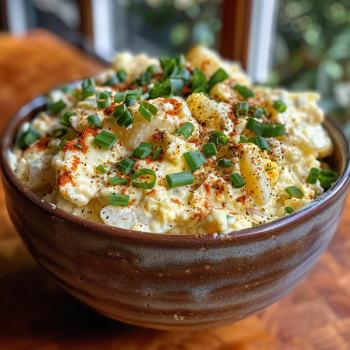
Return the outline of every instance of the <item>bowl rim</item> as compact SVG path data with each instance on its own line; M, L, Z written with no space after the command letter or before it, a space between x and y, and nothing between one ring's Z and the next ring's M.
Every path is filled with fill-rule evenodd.
M290 230L299 225L298 221L305 221L311 216L319 212L326 206L334 202L337 198L348 186L350 182L350 167L349 144L344 134L339 126L326 115L324 122L325 126L336 146L344 146L342 150L344 160L343 169L343 173L332 188L307 205L290 215L274 220L271 222L263 225L232 232L220 235L206 234L199 235L193 234L186 234L176 235L137 231L110 226L102 223L95 222L82 218L58 208L53 204L46 202L26 188L13 172L8 162L8 152L13 144L13 138L9 135L14 135L24 118L31 114L36 110L42 110L44 103L44 95L39 95L23 106L9 121L1 136L0 147L0 165L2 170L2 174L14 190L24 197L33 205L40 207L40 209L50 213L50 215L78 226L87 227L96 234L106 238L125 239L129 241L159 245L166 244L167 246L182 247L200 247L204 245L214 245L218 246L230 242L238 243L246 239L259 241L267 235L271 237L272 233L277 233ZM339 133L340 139L333 138L335 133Z

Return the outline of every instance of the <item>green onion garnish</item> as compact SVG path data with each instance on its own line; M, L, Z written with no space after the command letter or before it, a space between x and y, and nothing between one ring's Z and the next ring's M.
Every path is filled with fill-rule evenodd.
M117 135L115 135L109 132L103 130L96 136L94 140L94 144L106 149L109 150L114 146L118 139Z
M66 86L62 86L61 89L63 92L67 94L68 93L70 93L74 90L68 85L64 85Z
M107 173L107 171L102 165L98 165L96 168L96 170L103 174Z
M140 77L139 82L140 85L148 85L150 81L151 77L151 73L150 73L146 71L147 72L143 72Z
M175 59L170 59L163 68L163 72L162 74L163 78L165 78L169 76L175 75L176 74L178 69Z
M195 68L193 72L192 89L193 94L198 88L204 89L203 90L203 92L206 92L205 88L207 83L207 80L205 76L200 69L196 68ZM202 93L202 90L201 91Z
M69 111L65 111L61 120L61 124L66 126L70 126L70 117L75 115L75 114Z
M192 184L194 179L192 174L191 171L185 171L181 172L172 174L166 175L166 180L168 184L169 188L174 188L188 185Z
M59 148L62 149L63 149L63 148L65 144L68 140L67 139L63 139L59 144Z
M191 151L183 153L183 157L184 157L187 163L191 170L192 171L193 171L200 168L206 161L206 160L202 154L199 150L195 151Z
M254 118L249 118L247 123L246 128L247 129L255 133L264 137L274 137L283 136L284 134L284 124L264 124L258 121Z
M19 139L19 146L23 149L28 147L41 137L41 133L31 125L30 124L26 132L22 133Z
M290 207L285 207L284 209L285 215L288 215L293 213L294 211L294 209Z
M125 92L121 93L116 93L114 96L114 102L119 103L125 100L130 99L140 100L143 93L143 89L142 88L138 88L134 90L126 90Z
M111 194L109 199L109 203L110 205L119 206L128 206L129 204L129 197L128 195L116 194Z
M269 146L267 142L263 137L259 136L255 136L248 139L249 144L250 143L253 143L259 147L259 148L268 152L270 151L270 150Z
M170 82L172 87L172 92L175 96L176 95L180 94L181 91L184 86L184 81L181 79L170 78Z
M265 115L264 109L262 108L254 108L254 109L250 107L250 110L254 110L254 112L252 116L252 118L259 119L263 116L261 115Z
M96 84L94 79L93 78L89 78L85 80L84 80L82 84L82 91L83 89L82 95L82 99L87 98L85 97L91 96L96 92L95 87L96 89Z
M312 184L316 184L320 173L320 169L316 168L311 168L310 172L307 178L306 183Z
M65 102L61 100L58 101L50 106L49 109L54 115L55 115L61 111L61 110L67 106Z
M158 108L156 107L152 104L148 102L140 102L140 107L139 105L138 111L147 121L151 122L152 118L152 116L156 116L158 112Z
M102 124L100 119L98 115L91 115L87 117L87 118L91 127L95 126L99 128L102 128Z
M82 146L76 143L73 145L75 147L73 148L80 149L81 151L82 147Z
M230 178L232 183L232 187L238 189L236 188L241 188L245 186L246 185L246 181L242 178L240 174L236 173L233 173L229 175Z
M201 93L207 96L208 96L208 95L205 88L201 87L199 87L195 89L192 91L192 95L193 94Z
M127 76L126 72L124 71L126 70L120 70L117 72L117 76L120 81L123 82L126 80Z
M247 87L243 85L237 84L234 87L234 89L238 91L242 96L242 97L246 98L250 97L254 97L254 93Z
M242 118L248 115L249 107L249 106L248 102L244 101L236 104L236 117L238 118Z
M287 108L287 106L284 102L280 100L276 100L275 102L274 100L273 107L274 109L281 113L285 112Z
M163 150L162 151L162 147L161 149L160 147L156 149L152 157L153 160L158 160L159 157Z
M184 66L185 62L185 56L182 54L181 54L175 59L176 61L176 63L179 67Z
M221 158L218 162L218 166L221 167L225 167L223 168L230 167L232 165L232 161L224 158L222 160Z
M228 220L233 219L236 217L232 215L226 215L226 219Z
M124 103L120 105L119 105L114 108L114 112L113 114L115 118L120 118L116 120L119 126L123 126L127 127L133 123L135 119L133 115Z
M132 155L135 157L142 159L146 158L152 152L154 148L155 147L151 144L143 142L141 142L141 143L134 151Z
M204 144L203 147L204 152L206 156L216 155L217 154L217 150L214 143L210 142L211 143Z
M150 98L153 99L160 97L170 98L173 97L174 92L173 91L173 87L169 78L167 78L164 82L160 83L159 81L155 82L150 92Z
M151 189L155 186L157 178L156 174L153 170L147 169L140 169L131 176L131 180L134 186L141 188L150 189ZM138 182L135 180L145 175L149 175L153 176L154 180L150 182Z
M240 139L239 144L243 143L247 143L248 141L248 140L244 135L240 135Z
M192 133L193 133L194 129L193 123L187 122L178 129L173 132L173 134L181 134L183 135L185 140L187 140Z
M68 130L63 128L59 128L52 130L52 136L55 138L60 138L66 134Z
M111 86L116 84L120 82L117 76L115 75L114 75L103 84L101 85L104 86Z
M109 107L110 103L110 96L105 92L97 92L96 97L97 108L102 109Z
M223 81L230 77L228 75L222 68L219 68L211 77L209 80L207 90L207 92L210 92L214 85Z
M321 187L325 189L329 189L335 181L339 178L339 174L337 172L330 170L320 170L319 179Z
M158 66L154 65L152 65L148 67L146 71L146 72L151 74L152 75L153 75L158 72L159 69Z
M188 85L190 82L191 73L186 69L187 68L182 67L181 68L180 67L176 73L177 74L173 74L172 77L177 79L181 79L187 83Z
M302 197L305 195L295 186L290 186L285 189L285 190L290 196L291 197Z
M129 181L125 178L120 178L119 176L115 176L113 177L109 177L109 183L112 185L118 185L125 184Z
M124 158L118 163L117 168L122 171L124 175L126 175L132 171L134 166L136 163L136 162L128 158Z
M218 131L214 131L211 135L210 137L210 141L214 142L216 145L220 145L222 146L227 144L228 140L227 136L223 133Z

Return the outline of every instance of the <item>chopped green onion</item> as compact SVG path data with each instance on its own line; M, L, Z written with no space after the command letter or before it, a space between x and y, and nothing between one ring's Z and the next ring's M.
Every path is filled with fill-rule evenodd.
M147 121L151 122L152 118L152 116L156 116L158 112L158 108L156 107L152 104L148 102L140 102L140 107L139 105L138 111Z
M131 112L130 111L126 106L124 103L120 105L119 105L114 108L114 112L113 114L115 118L120 118L116 120L119 126L123 126L127 127L133 123L135 119Z
M92 78L87 78L89 79L85 79L82 84L82 88L84 91L88 91L91 90L89 91L95 90L96 86L95 80Z
M178 69L175 59L170 59L163 68L163 72L162 74L163 78L165 78L169 76L175 75L177 73Z
M245 186L246 185L246 181L242 178L240 174L236 173L233 173L229 175L230 178L232 183L232 187L238 189L236 188L241 188Z
M242 118L248 115L249 107L249 106L248 102L244 101L236 104L236 117L238 118Z
M124 104L128 107L129 107L133 106L136 102L136 100L132 98L126 98L124 102Z
M65 102L61 100L58 101L50 106L49 109L54 115L58 114L61 110L67 106Z
M254 112L252 116L252 118L259 119L263 116L262 115L266 114L265 113L263 108L257 108L252 110L254 110ZM252 109L251 107L250 109Z
M140 85L148 85L150 81L151 77L151 73L150 73L146 71L147 72L143 72L140 77L139 82Z
M89 122L90 126L95 126L99 128L102 128L102 124L100 119L98 115L91 115L87 117L87 118Z
M176 61L176 63L179 67L184 66L185 62L185 56L182 54L181 54L175 59Z
M152 75L153 75L158 72L159 69L158 66L154 65L152 65L148 67L146 71L146 72L151 74Z
M109 132L103 130L96 136L94 140L94 144L106 149L109 150L114 146L118 139L119 138L115 135Z
M76 143L73 145L75 147L73 148L80 149L81 151L82 147L82 146Z
M255 136L248 139L249 144L250 143L253 143L259 147L259 148L268 152L270 151L270 150L269 146L267 142L263 137L259 136Z
M234 89L238 91L242 96L242 97L246 98L250 97L254 97L254 93L247 87L243 85L237 84L234 87Z
M114 186L114 185L118 185L125 184L129 181L125 178L120 178L119 176L115 176L113 177L109 177L109 183Z
M232 165L232 161L224 158L222 160L221 158L218 162L218 166L221 167L225 167L223 168L230 167Z
M115 75L114 75L103 84L101 85L104 86L111 86L116 84L120 82L117 76Z
M66 134L68 130L63 128L59 128L52 130L52 136L55 138L60 138Z
M180 67L176 73L170 76L177 79L181 79L183 80L188 84L190 83L190 79L191 75L189 71L186 68L182 67L181 68Z
M204 152L206 156L216 155L217 154L217 150L214 143L210 142L211 143L204 144L203 147Z
M193 94L201 93L207 96L207 94L206 89L202 87L199 87L195 89L192 91L192 95Z
M287 110L287 106L284 102L280 100L276 100L275 102L274 100L273 107L274 109L281 113L285 112Z
M258 121L254 118L249 118L246 128L247 129L255 133L264 137L274 137L283 136L284 134L284 124L264 124Z
M184 86L184 81L182 79L170 78L170 82L172 87L172 91L174 95L176 95L180 94L181 91Z
M329 189L335 181L339 178L339 174L337 172L330 170L320 170L319 179L321 187L325 189Z
M248 140L244 135L240 135L240 139L239 144L243 143L247 143L248 141Z
M209 80L207 90L207 92L211 92L210 91L216 84L221 82L229 78L228 74L221 68L219 68L211 77Z
M183 157L184 157L187 163L191 170L192 171L193 171L200 168L206 161L206 160L202 154L199 150L195 151L191 151L183 153Z
M111 194L109 199L109 203L110 205L119 206L128 206L129 204L129 197L128 195L116 194Z
M128 110L125 104L123 103L119 105L114 107L114 112L113 114L115 118L119 118L120 117Z
M179 134L183 135L185 140L187 140L189 137L194 131L194 127L192 123L188 122L187 122L179 128L172 133L175 134Z
M70 117L75 115L75 114L69 111L65 111L61 120L61 124L66 126L70 126Z
M232 215L226 215L226 219L228 220L233 219L236 217Z
M317 168L311 168L310 172L307 178L306 183L312 184L316 184L320 173L320 170Z
M188 185L192 184L194 179L192 173L189 171L185 171L181 172L172 174L166 175L166 180L168 184L169 188L174 188Z
M107 173L107 171L102 165L98 165L96 168L96 170L103 174Z
M132 171L134 166L136 163L136 162L128 158L124 158L118 163L117 168L122 171L124 175L126 175Z
M28 147L32 144L37 140L41 138L41 133L31 125L30 124L26 132L22 133L19 139L19 146L23 149Z
M264 225L260 223L258 224L252 224L252 227L256 227L257 226Z
M66 86L62 86L61 89L63 92L67 94L68 93L70 93L74 90L68 85L64 85Z
M162 68L164 68L164 67L170 59L169 58L167 55L163 55L159 57L159 60Z
M265 167L265 171L267 172L275 169L272 167Z
M305 195L295 186L290 186L286 188L285 187L285 191L291 196L289 197L302 197Z
M68 142L68 140L66 139L64 139L60 142L59 147L60 149L64 149L63 148L66 142Z
M263 135L265 128L265 124L259 122L254 118L249 118L246 127L246 129L251 131L259 135Z
M96 98L97 108L101 109L108 108L110 104L110 96L105 92L99 92L96 94Z
M151 144L143 142L141 142L141 143L134 151L132 155L135 157L142 159L146 158L152 152L154 148L155 147Z
M126 72L124 71L126 70L120 70L117 72L117 76L120 81L123 82L126 80L127 76Z
M152 157L153 160L158 160L159 157L163 150L162 151L162 147L161 149L160 147L156 149Z
M173 88L171 82L169 78L168 78L163 82L158 82L160 81L155 82L150 92L150 96L152 100L153 99L160 97L171 98L173 95Z
M140 100L141 97L143 93L143 89L141 87L134 90L126 90L125 92L121 93L116 93L114 96L114 102L119 103L125 100L130 99Z
M131 176L131 180L134 186L141 188L150 189L151 189L155 186L157 178L156 174L153 170L147 169L140 169ZM149 175L153 176L154 180L150 182L138 182L135 180L145 175Z
M290 207L285 207L284 209L285 215L288 215L293 213L294 211L294 209Z
M223 133L218 131L214 131L211 135L210 137L210 141L214 142L216 145L220 145L222 146L227 144L228 140L227 136Z
M200 69L196 68L195 68L193 72L192 89L193 93L196 89L200 88L203 89L204 92L206 92L205 89L207 82L207 80L205 76Z

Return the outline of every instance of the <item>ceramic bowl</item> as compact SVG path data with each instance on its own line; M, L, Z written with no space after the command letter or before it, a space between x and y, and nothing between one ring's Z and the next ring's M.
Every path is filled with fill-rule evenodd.
M8 153L20 124L30 119L43 108L43 97L38 97L22 108L10 122L2 137L0 159L8 212L15 227L32 255L58 285L69 293L101 314L126 323L161 329L193 329L216 326L231 323L259 312L285 295L306 275L322 254L335 231L340 219L350 182L349 147L342 131L327 118L324 123L334 142L336 151L332 158L342 175L334 187L309 205L289 216L264 225L231 233L225 238L207 236L199 237L192 235L180 236L145 233L111 227L79 218L43 201L24 187L13 173L8 164Z

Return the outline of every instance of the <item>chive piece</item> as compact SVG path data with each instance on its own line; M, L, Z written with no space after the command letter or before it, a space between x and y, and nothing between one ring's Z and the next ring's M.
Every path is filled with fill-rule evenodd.
M111 86L119 83L120 82L117 76L115 75L114 75L103 84L101 85L104 86Z
M208 95L205 88L201 87L199 87L195 89L192 91L192 95L193 94L201 93L207 96L208 96Z
M122 93L116 93L114 96L114 102L119 103L125 101L123 100L131 99L140 100L142 93L143 95L143 90L142 88L138 88L134 90L128 90Z
M249 106L248 102L244 101L236 104L236 117L238 118L242 118L248 115L249 107Z
M140 169L131 176L131 180L134 186L138 187L139 188L151 189L155 186L157 178L156 174L153 170L147 169ZM154 180L149 182L139 182L135 180L145 175L149 175L153 176ZM146 176L147 179L150 177Z
M146 72L151 74L152 75L153 75L158 72L159 69L158 66L154 65L152 65L148 67L146 71Z
M218 162L218 166L221 167L225 167L223 168L230 167L232 165L232 161L224 158L222 160L221 158Z
M110 104L110 96L105 92L97 92L96 97L97 108L102 109L108 108Z
M228 220L233 219L236 217L232 215L226 215L226 219Z
M163 150L161 149L163 148L157 148L154 153L152 157L153 160L158 160L159 157Z
M109 177L109 183L114 186L114 185L118 185L125 184L129 181L125 178L120 178L119 176L115 176L113 177Z
M194 127L192 123L188 122L187 122L179 128L172 133L175 134L181 134L183 135L185 140L187 140L189 137L194 131Z
M67 106L65 102L61 100L58 101L50 106L49 109L54 115L58 114L61 110Z
M139 82L140 85L148 85L150 83L151 75L152 77L151 73L150 73L146 71L147 72L143 72L140 77Z
M129 204L129 197L128 195L116 194L111 194L109 199L109 203L110 205L119 206L128 206Z
M261 223L257 224L252 224L252 228L253 227L259 226L264 224L259 224Z
M66 126L70 126L71 125L70 122L70 117L75 115L75 114L69 111L65 111L61 120L61 124Z
M99 128L102 128L102 124L100 119L98 115L91 115L87 117L87 118L91 127L95 126Z
M280 100L275 100L277 101L274 101L273 105L272 105L274 109L278 111L280 113L282 113L286 111L287 110L287 106L284 102Z
M134 105L136 103L136 99L127 97L124 102L124 103L126 107L130 107Z
M190 82L191 74L186 68L182 67L180 67L176 73L176 74L171 75L172 78L181 79L187 83L188 85Z
M227 144L228 140L227 136L223 133L218 131L214 131L211 135L210 137L210 141L214 142L217 146L218 145L222 146Z
M254 97L255 96L253 92L247 87L243 85L237 84L234 87L234 89L238 91L241 95L242 97L246 98L250 97Z
M337 172L330 170L320 170L319 179L321 187L325 189L329 189L335 181L339 178L339 174Z
M118 163L117 168L122 171L124 175L126 175L132 171L134 166L136 163L136 162L128 158L124 158Z
M120 70L117 72L117 76L120 81L123 82L126 80L127 76L126 72L124 71L126 70Z
M135 157L142 159L146 158L152 152L154 148L155 147L151 144L143 142L141 142L141 143L134 151L132 155Z
M267 172L275 169L272 167L265 167L265 171Z
M132 113L127 109L125 113L117 120L117 124L120 126L125 126L126 128L132 124L135 120L135 119Z
M173 87L169 78L167 78L164 82L160 83L159 81L155 82L150 92L150 97L153 99L160 97L170 98L173 97Z
M82 148L82 146L76 143L72 146L74 146L74 148L81 150Z
M259 135L263 135L266 126L265 125L265 124L259 122L254 118L249 118L246 127L246 129L251 131Z
M184 66L185 62L185 56L182 54L181 54L175 59L176 63L179 67Z
M246 185L246 181L242 178L240 174L236 173L233 173L229 175L230 178L232 183L232 187L238 189L236 188L241 188L245 186Z
M140 102L140 107L139 105L138 111L147 121L151 122L152 118L152 116L156 116L158 112L158 108L156 107L152 104L148 102Z
M82 88L84 91L87 90L95 90L96 86L95 80L92 78L87 78L89 79L85 79L82 83Z
M59 128L52 130L52 136L55 138L60 138L66 134L68 130L63 128Z
M264 137L274 137L283 136L284 134L284 124L264 124L258 121L254 118L249 118L246 128L247 129L255 133Z
M172 87L172 91L174 95L176 95L180 94L181 91L184 86L185 85L183 80L181 79L170 78L170 82Z
M63 139L59 144L59 148L62 149L63 149L63 148L65 144L68 140L67 139Z
M172 174L166 175L166 180L168 184L169 188L174 188L188 185L192 184L194 179L192 173L189 171L185 171L181 172Z
M191 170L192 171L193 171L200 168L206 161L206 160L202 154L199 150L195 151L191 151L183 153L183 156Z
M285 207L284 209L285 215L288 215L293 213L294 211L294 209L290 207Z
M254 110L254 114L253 112L252 118L259 119L261 119L262 115L265 115L264 109L262 108L257 108L255 109ZM252 109L251 107L250 109Z
M178 68L175 59L170 59L163 68L163 72L162 74L163 78L165 78L176 74L178 70Z
M269 113L267 108L262 108L264 112L264 115L267 119L269 117Z
M109 150L114 146L118 139L117 135L115 135L109 132L103 130L95 137L94 142L96 145L106 149Z
M285 187L285 191L291 196L289 197L302 197L305 195L295 186L290 186L286 188Z
M96 170L103 174L107 173L107 171L102 165L98 165L96 168Z
M320 169L316 168L311 168L311 169L307 178L306 183L312 184L316 184L320 173Z
M115 118L119 118L120 117L128 110L125 104L123 103L117 106L115 106L113 115Z
M219 68L211 77L209 80L207 90L208 94L212 88L213 88L215 84L219 83L229 78L229 75L221 68Z
M259 148L268 152L270 151L270 150L269 146L267 142L263 137L259 136L255 136L248 139L249 144L250 143L253 143L259 147Z
M65 94L71 93L73 90L69 85L64 85L66 86L62 86L61 89Z
M159 57L159 60L162 68L164 68L164 67L170 59L169 58L167 55L163 55Z
M203 147L204 152L206 156L216 155L217 154L217 150L214 143L210 142L211 143L204 144Z
M28 147L33 144L36 140L40 139L41 135L41 133L31 125L30 124L26 132L22 133L19 139L19 144L20 148L24 149Z
M248 140L244 135L240 135L240 139L239 144L243 143L247 143L248 141Z
M204 92L206 92L205 88L207 83L207 80L205 76L200 69L196 68L195 68L193 72L192 88L193 94L195 90L199 88L203 89Z

